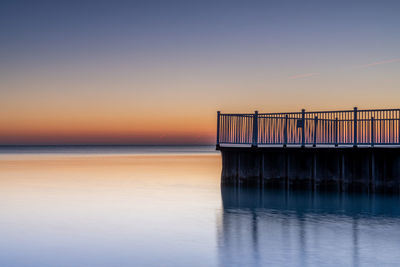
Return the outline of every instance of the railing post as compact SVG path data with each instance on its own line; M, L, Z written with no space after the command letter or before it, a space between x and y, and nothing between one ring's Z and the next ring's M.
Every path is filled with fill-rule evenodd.
M219 148L220 144L220 111L217 111L217 129L216 144L217 148Z
M318 118L319 117L315 116L314 121L314 133L313 140L314 138L313 143L313 147L316 147L316 142L317 130Z
M258 111L255 111L254 115L253 116L253 132L252 147L257 147L258 143Z
M285 115L285 120L284 135L284 142L283 146L286 147L287 145L288 138L287 133L288 128L287 130L288 122L288 115Z
M336 116L335 121L335 147L338 147L338 119Z
M302 109L302 142L301 147L305 147L305 109Z
M371 147L374 147L374 117L371 117Z
M353 147L357 147L357 107L354 107L354 113L353 120L354 118L353 127L354 135L353 140L354 142Z
M398 119L398 142L400 145L400 111L399 109L398 116L399 116Z

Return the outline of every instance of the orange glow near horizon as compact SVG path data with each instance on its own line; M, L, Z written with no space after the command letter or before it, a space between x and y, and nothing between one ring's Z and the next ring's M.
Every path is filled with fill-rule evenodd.
M106 97L97 97L95 104L83 106L75 104L70 107L70 100L55 99L56 103L46 103L38 104L42 98L38 96L29 99L23 99L23 102L4 103L3 107L6 112L0 113L0 145L28 145L41 144L45 145L68 144L167 144L175 145L180 144L188 144L211 145L215 143L216 127L216 110L220 109L224 112L252 112L251 105L246 106L250 101L243 97L236 96L229 104L226 99L221 99L222 105L217 106L208 99L204 99L204 102L190 99L191 105L166 98L165 102L159 100L155 101L143 100L148 105L134 105L130 106L128 102L122 102L114 108L110 107ZM258 98L254 100L255 105L260 112L289 111L300 111L300 106L295 103L295 98L279 106L278 99L272 103L271 99L265 98L268 105L264 106L262 102L264 98ZM343 104L337 107L331 106L314 105L306 106L306 110L349 109L353 108L351 104Z
M14 121L12 127L6 128L4 122L0 134L0 143L7 144L213 144L215 137L214 121L209 122L201 119L193 120L187 120L171 119L162 121L154 120L144 117L143 119L129 120L110 121L94 118L90 119L49 121L41 120L34 120L29 123L24 123L23 119L19 123Z

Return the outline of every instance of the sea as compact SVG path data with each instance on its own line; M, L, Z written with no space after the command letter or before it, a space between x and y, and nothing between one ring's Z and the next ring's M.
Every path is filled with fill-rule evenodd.
M221 186L221 156L214 146L2 146L0 150L0 266L92 266L96 267L105 266L400 266L400 197L395 195L369 195L352 193L291 191L231 186Z

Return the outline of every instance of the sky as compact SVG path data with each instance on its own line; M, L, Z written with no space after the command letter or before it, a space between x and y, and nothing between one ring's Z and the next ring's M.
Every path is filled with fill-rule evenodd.
M360 108L399 108L400 88L400 1L214 1L2 1L0 6L0 145L36 144L215 144L216 112L284 112L306 110L328 110Z

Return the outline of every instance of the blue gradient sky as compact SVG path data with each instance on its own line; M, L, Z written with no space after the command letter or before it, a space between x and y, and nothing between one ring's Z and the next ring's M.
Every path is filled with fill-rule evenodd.
M0 144L113 143L214 143L216 109L227 112L278 111L295 111L301 109L329 109L383 107L399 107L400 91L400 1L70 1L1 1L0 6Z

